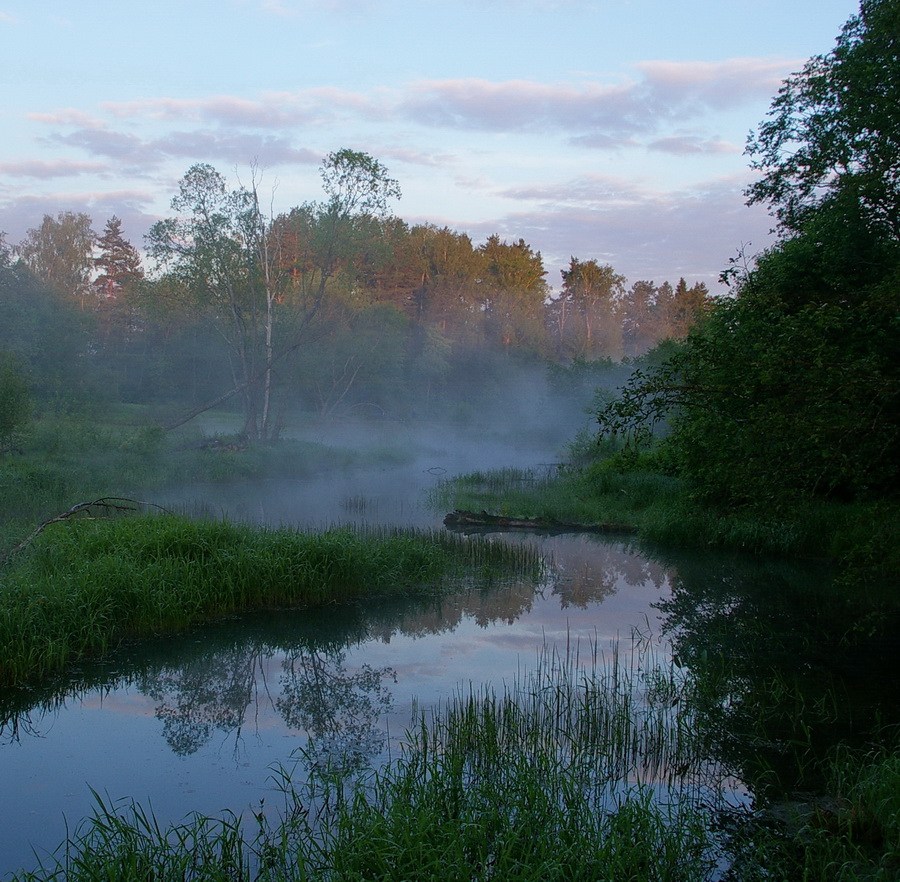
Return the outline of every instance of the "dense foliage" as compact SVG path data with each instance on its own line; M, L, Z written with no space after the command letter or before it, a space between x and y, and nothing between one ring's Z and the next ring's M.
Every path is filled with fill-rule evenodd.
M767 174L748 193L752 201L769 201L780 222L781 242L759 256L750 271L726 274L737 296L717 304L672 357L656 370L636 375L618 400L601 408L601 430L648 442L656 425L667 422L666 463L690 478L707 497L725 503L770 502L814 496L861 499L895 497L900 489L900 302L900 240L896 150L900 122L897 101L885 100L899 89L900 4L894 0L869 0L846 26L833 53L813 60L784 86L750 147Z

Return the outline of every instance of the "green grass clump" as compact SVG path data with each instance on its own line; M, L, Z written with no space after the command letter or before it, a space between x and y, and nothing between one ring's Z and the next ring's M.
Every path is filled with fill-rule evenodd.
M792 802L771 807L754 822L736 831L734 838L735 878L741 882L760 882L771 879L829 880L835 882L892 882L900 877L900 752L895 748L880 747L869 752L839 747L830 760L828 796L801 794Z
M289 529L266 529L220 521L196 521L168 515L130 517L107 521L76 519L51 525L0 571L0 686L41 678L82 657L101 654L127 639L178 630L200 621L258 608L312 605L421 590L437 590L443 579L460 579L467 570L485 578L506 568L540 570L538 553L497 543L469 542L445 533L389 530L358 531L347 529L310 533Z

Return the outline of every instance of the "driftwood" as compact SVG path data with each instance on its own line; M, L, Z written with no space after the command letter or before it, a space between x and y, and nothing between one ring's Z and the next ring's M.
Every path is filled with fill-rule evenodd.
M516 530L523 530L554 534L574 532L588 532L622 534L633 534L637 532L635 527L608 523L600 524L577 524L561 522L551 518L518 518L492 515L484 511L478 512L463 510L456 510L445 516L443 523L449 529L461 532L490 532Z
M108 513L120 513L137 511L142 506L156 508L166 512L162 507L154 504L121 497L103 497L93 501L78 503L65 512L43 522L27 537L6 554L0 555L0 564L4 563L20 551L27 547L44 529L53 524L66 520L84 512L88 512L88 518L93 519L93 510L98 509L103 510Z

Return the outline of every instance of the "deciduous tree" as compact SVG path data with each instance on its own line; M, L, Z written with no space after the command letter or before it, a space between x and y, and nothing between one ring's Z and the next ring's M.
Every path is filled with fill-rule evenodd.
M90 289L89 281L94 264L93 253L96 237L91 227L91 219L87 214L65 211L59 213L56 218L44 214L41 226L28 230L18 249L22 260L39 280L60 294L78 301L82 309L85 308Z

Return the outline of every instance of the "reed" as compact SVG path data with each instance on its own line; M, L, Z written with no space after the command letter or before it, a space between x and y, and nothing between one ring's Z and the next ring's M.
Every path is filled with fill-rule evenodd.
M402 756L356 784L325 768L306 784L295 785L285 772L279 779L286 803L276 820L261 808L245 821L230 814L218 819L195 817L165 829L134 803L108 807L99 799L97 811L44 866L14 878L33 881L64 877L73 882L101 879L171 879L309 880L315 882L373 879L418 880L633 880L643 882L701 882L715 878L719 838L712 825L716 801L689 708L677 701L682 685L670 664L655 657L649 640L639 637L633 664L627 651L604 656L593 648L582 658L574 647L563 656L546 650L532 672L524 671L498 694L486 688L458 692L445 706L414 719Z
M447 533L389 529L337 529L315 534L291 529L267 529L220 521L191 520L172 516L145 515L111 520L74 520L54 524L0 570L0 644L5 648L0 663L0 685L14 685L48 676L81 657L101 655L125 640L178 631L203 620L260 608L318 605L367 597L439 591L441 587L468 579L483 582L507 574L529 573L538 580L543 565L538 551L518 546L470 540Z

